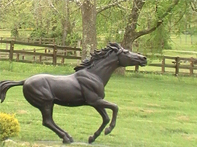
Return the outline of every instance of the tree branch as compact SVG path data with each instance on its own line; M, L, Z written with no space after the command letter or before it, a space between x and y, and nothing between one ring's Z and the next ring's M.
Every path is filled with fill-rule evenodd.
M98 7L96 8L97 10L96 14L97 12L97 14L100 13L105 10L118 5L119 4L126 1L127 0L121 0L116 2L115 2L105 6Z
M131 11L131 9L129 9L119 4L117 6L122 9L127 11Z
M135 32L136 28L137 28L137 24L140 13L142 8L145 3L145 1L141 0L134 0L133 2L133 6L131 12L130 16L129 14L128 22L126 28L127 33Z
M186 6L182 14L180 14L179 19L176 21L174 23L172 27L176 26L181 20L186 13L186 8L187 10Z
M192 2L191 0L190 5L193 11L197 12L197 8L194 3L196 2Z
M52 0L48 0L48 3L51 8L53 8L53 10L56 10L54 11L60 15L62 15L60 13L55 7L51 1Z
M174 3L170 5L164 14L160 16L158 22L157 21L156 25L149 29L144 30L137 32L136 33L136 38L135 39L139 38L139 37L144 35L147 34L151 33L152 32L158 28L163 22L163 19L172 11L174 7L178 4L179 0L174 0Z
M166 12L160 17L161 20L167 16L173 9L177 4L178 4L179 0L174 0L174 3L170 5Z
M148 34L152 32L158 28L163 22L164 21L158 21L156 25L153 27L149 29L144 30L137 32L136 33L136 38L135 39L139 38L139 37L144 35L147 34Z
M77 4L80 8L82 6L82 2L81 4L80 0L76 0L75 3L76 1L76 6Z
M8 6L13 3L14 0L10 0L12 1L8 1L10 2L8 3L4 6L4 9Z

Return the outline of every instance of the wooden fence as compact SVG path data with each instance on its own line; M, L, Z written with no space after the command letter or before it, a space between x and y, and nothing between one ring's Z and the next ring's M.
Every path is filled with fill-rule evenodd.
M81 60L81 49L76 47L72 48L73 47L66 47L58 46L54 44L53 45L45 44L39 44L43 42L33 42L35 43L17 41L11 40L2 40L4 39L0 40L0 60L5 60L21 62L32 63L41 63L57 65L58 64L65 64L65 59L77 59ZM197 69L197 59L195 58L194 58L175 57L158 55L153 57L156 58L161 62L153 63L153 62L148 64L148 67L156 67L160 68L160 73L170 72L168 70L172 68L171 73L174 68L174 74L177 75L184 69L186 72L186 74L193 75ZM30 49L16 49L15 46L16 44L21 46L32 46L32 48ZM135 66L135 71L139 71L139 66ZM2 44L6 45L6 46L3 50L2 48ZM147 55L148 58L151 55Z
M159 67L161 68L160 73L162 73L162 74L166 72L169 72L169 68L174 69L174 73L176 76L180 73L182 74L186 74L193 75L195 70L197 70L197 58L190 57L192 58L178 57L166 56L157 55L153 57L159 58L157 59L161 62L159 63L149 63L148 66L153 67ZM135 71L139 71L139 66L136 66L135 69ZM186 71L184 72L180 72L180 70L181 70L183 69ZM151 55L147 55L148 58Z
M0 37L0 41L4 41L2 40L7 41L14 41L23 42L37 44L52 44L50 45L57 44L55 42L55 38L41 38L43 37L37 38L23 38L9 37Z
M2 49L0 48L0 60L5 60L21 62L32 63L41 63L57 65L58 64L65 64L65 59L81 59L81 49L79 48L65 47L54 45L43 44L33 43L24 42L16 41L10 40L12 41L4 40L0 40L0 43L2 44L6 44L6 46L9 46L9 49ZM16 45L28 46L32 46L32 49L15 49L15 45L18 44ZM2 45L0 45L1 48Z

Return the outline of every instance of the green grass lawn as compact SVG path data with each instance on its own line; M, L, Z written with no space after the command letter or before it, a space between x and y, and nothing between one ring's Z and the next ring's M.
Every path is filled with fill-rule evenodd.
M127 73L126 76L113 75L105 89L106 95L105 100L116 103L119 107L119 112L116 126L110 134L106 136L102 133L100 136L91 146L130 147L181 147L185 146L190 147L196 146L197 142L197 106L197 93L196 89L197 81L195 77L178 77L162 75L131 73ZM4 103L0 104L0 112L15 113L21 127L21 131L19 136L11 139L20 143L30 143L26 146L42 146L46 145L55 146L62 146L62 141L52 131L42 126L41 115L39 111L28 103L23 96L22 91L22 87L14 87L9 90ZM88 137L93 134L100 125L102 120L98 113L91 107L86 106L73 108L58 106L56 105L54 109L54 119L58 125L69 132L77 143L72 144L67 146L74 147L76 146L81 147L87 146ZM69 74L73 72L72 66L52 66L32 64L14 63L4 62L0 61L0 80L20 80L25 79L32 75L39 73L64 74ZM108 113L111 118L111 111L107 110Z

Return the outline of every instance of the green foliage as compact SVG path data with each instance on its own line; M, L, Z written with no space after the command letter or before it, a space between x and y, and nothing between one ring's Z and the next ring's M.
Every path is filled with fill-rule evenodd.
M168 41L170 40L170 34L166 28L165 25L162 25L159 27L153 32L149 34L145 37L139 39L140 43L141 42L139 47L143 53L150 53L154 54L157 53L162 54L163 50L166 49L171 49L171 47Z
M19 32L17 28L13 28L11 31L11 35L12 37L16 37L16 39L19 35Z
M33 37L38 38L43 37L47 37L46 33L47 32L41 29L42 28L38 28L36 29L35 29L31 32L30 37L35 38Z
M15 117L15 115L12 115L4 113L0 113L0 141L7 139L7 138L17 136L19 134L20 128L18 120Z
M33 30L30 37L52 37L56 39L57 44L62 44L64 41L66 45L76 46L76 41L81 40L83 31L82 28L82 19L79 6L73 1L69 1L66 7L66 1L59 1L55 0L46 2L41 0L24 1L16 0L11 2L8 0L3 0L0 5L0 28L12 29L12 36L21 37L24 35L16 31L20 29L28 29ZM163 21L162 26L149 35L142 37L137 41L143 49L151 49L151 52L160 53L162 49L170 49L169 38L169 34L174 33L178 34L185 33L192 35L197 34L196 17L196 12L191 10L190 2L192 1L181 0L171 13L168 13L166 17L162 20L160 20L161 16L165 14L166 11L173 2L170 0L153 0L149 1L146 1L141 11L138 19L136 31L146 30L154 26L158 21ZM133 4L133 0L128 0L104 10L100 13L97 13L96 24L98 44L98 48L100 48L110 41L113 42L121 42L124 36L124 32L128 22L128 16L131 15ZM114 0L103 0L101 1L97 0L97 10L104 8L117 2ZM62 32L66 27L67 33ZM65 33L67 37L62 37Z
M121 7L122 6L126 9L121 9L120 7L116 6L110 8L102 12L97 14L97 35L99 48L100 48L105 45L109 42L118 42L120 43L122 41L124 34L125 27L127 22L127 19L126 19L130 13L130 10L132 2L131 1L129 2L125 2L121 3ZM101 7L103 6L103 7L109 4L111 2L108 0L104 0L106 1L97 1L97 5Z
M33 17L30 12L31 12L32 1L22 1L22 2L18 0L14 1L10 3L9 0L4 0L6 1L2 1L0 6L1 22L0 26L1 28L12 29L27 28L31 26L32 17ZM12 34L15 35L17 34Z
M72 46L76 46L76 41L82 40L81 39L81 37L79 33L75 33L73 32L72 34L68 34L66 38L66 45L70 46L68 45Z
M187 33L191 35L195 34L196 27L194 23L192 22L195 22L195 13L191 11L190 4L189 6L189 1L179 1L178 5L174 7L171 13L166 14L165 18L161 19L161 16L165 15L166 10L172 3L173 2L169 0L165 0L157 1L159 0L156 0L152 1L146 1L145 5L140 13L140 17L139 17L137 30L144 30L149 29L157 24L158 21L162 21L162 25L158 27L155 31L139 38L134 42L134 50L145 53L150 53L154 54L157 53L162 54L164 50L167 50L172 48L173 47L171 43L174 43L170 37L172 33L178 34Z

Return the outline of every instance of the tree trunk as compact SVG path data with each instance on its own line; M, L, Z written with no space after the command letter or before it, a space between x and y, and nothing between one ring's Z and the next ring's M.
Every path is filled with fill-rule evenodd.
M121 43L122 47L131 51L132 51L132 46L134 41L137 37L137 31L136 33L137 24L140 12L145 2L144 0L134 0L133 2L133 6L131 12L131 14L129 16L127 25L125 29L125 32L124 37ZM122 68L118 68L116 71L116 73L121 75L124 74L125 74L125 69L123 66Z
M89 57L90 56L90 52L93 52L94 48L95 50L97 46L96 31L96 0L84 0L81 7L82 19L83 36L82 39L82 60Z
M69 3L68 0L65 0L64 5L65 5L64 8L63 13L64 11L65 17L63 17L62 24L63 31L62 34L62 45L65 46L65 44L66 38L69 32L70 27L69 12L69 5L68 7Z
M134 0L133 2L133 6L131 12L131 13L128 18L128 22L126 28L125 27L125 32L123 40L121 44L124 48L129 49L131 52L132 50L132 45L134 41L137 37L137 33L136 31L138 19L142 8L145 3L145 1L143 0Z

